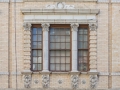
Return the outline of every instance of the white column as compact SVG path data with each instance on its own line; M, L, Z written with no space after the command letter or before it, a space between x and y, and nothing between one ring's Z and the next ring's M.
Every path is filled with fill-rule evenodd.
M48 72L49 71L48 68L48 60L49 56L48 55L48 49L49 51L48 46L48 36L49 26L51 26L47 23L43 24L42 24L43 38L43 71L41 72Z
M72 38L72 68L71 72L78 72L77 67L77 33L79 24L77 23L73 23L71 24Z

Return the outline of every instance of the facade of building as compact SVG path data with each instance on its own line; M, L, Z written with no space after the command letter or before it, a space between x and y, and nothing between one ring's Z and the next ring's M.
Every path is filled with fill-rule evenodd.
M23 90L28 89L32 90L37 89L41 90L45 89L52 90L59 90L57 89L68 90L78 89L85 90L100 90L120 90L120 46L119 38L120 36L120 0L0 0L0 90L5 89L19 89Z

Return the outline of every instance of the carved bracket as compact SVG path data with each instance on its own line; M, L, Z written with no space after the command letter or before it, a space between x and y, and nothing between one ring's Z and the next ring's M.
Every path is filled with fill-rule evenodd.
M95 31L97 30L97 24L95 23L90 23L89 25L89 29Z
M58 2L54 5L46 5L46 8L49 9L74 9L74 5L67 5L63 2Z
M79 83L79 79L78 75L71 75L71 85L73 89L76 89L77 88Z
M31 86L31 75L24 75L24 87L26 88L30 88Z
M49 75L42 75L42 84L43 88L48 88L49 86Z
M98 81L98 76L96 75L90 75L90 88L92 89L96 89Z
M31 30L31 25L32 27L31 23L23 23L24 30Z

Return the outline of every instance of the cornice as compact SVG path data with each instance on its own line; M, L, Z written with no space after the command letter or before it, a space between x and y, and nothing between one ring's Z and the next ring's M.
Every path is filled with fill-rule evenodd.
M98 9L21 9L22 13L25 15L74 15L87 14L97 14L95 15L99 14L100 10Z

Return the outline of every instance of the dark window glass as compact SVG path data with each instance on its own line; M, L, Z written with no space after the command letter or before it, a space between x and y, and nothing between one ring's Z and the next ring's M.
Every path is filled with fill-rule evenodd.
M87 71L88 71L88 29L86 28L79 28L78 33L78 70L80 71L84 71L82 72Z
M40 27L34 27L33 25L32 29L31 34L32 37L31 42L32 47L31 45L32 52L31 57L32 55L32 62L31 60L32 64L32 67L30 68L34 71L38 71L42 70L42 28Z
M58 28L51 27L50 30L50 71L70 71L70 51L71 53L70 46L70 28L60 28L56 27Z

